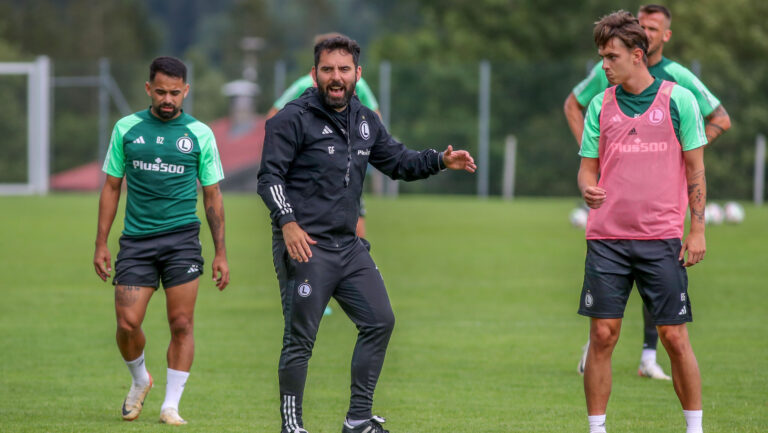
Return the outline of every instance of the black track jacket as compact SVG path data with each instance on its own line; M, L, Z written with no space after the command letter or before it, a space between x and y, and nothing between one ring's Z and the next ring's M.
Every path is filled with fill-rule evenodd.
M432 149L419 152L408 149L389 134L376 113L361 104L356 96L351 97L347 110L349 131L344 130L328 108L324 106L316 88L309 88L297 99L291 102L266 123L265 137L257 190L270 212L274 237L282 239L281 226L295 220L321 247L340 248L354 240L364 178L368 162L393 179L413 180L426 178L443 170L442 154Z

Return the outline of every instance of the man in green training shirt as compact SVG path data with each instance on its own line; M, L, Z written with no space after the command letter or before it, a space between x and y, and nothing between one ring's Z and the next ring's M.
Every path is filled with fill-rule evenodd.
M171 338L167 353L168 362L166 396L161 409L160 422L173 425L187 424L178 414L179 401L191 367L194 355L193 316L198 287L204 264L199 237L200 221L196 215L197 181L202 185L205 210L215 249L212 272L216 286L222 291L230 281L226 255L223 202L218 183L224 178L214 136L209 127L180 110L189 89L186 79L186 66L174 57L158 57L150 64L149 80L144 86L152 102L150 108L125 117L116 123L103 169L107 177L100 195L97 236L93 263L98 276L105 282L111 273L111 255L107 245L108 236L116 214L124 176L128 185L124 226L115 267L115 307L117 319L116 341L132 377L132 384L122 407L122 419L132 421L140 415L146 396L154 383L144 364L145 337L141 327L149 301L161 282L164 287Z
M648 38L648 69L653 77L675 82L693 93L700 111L706 122L705 129L708 144L712 142L731 127L730 118L720 102L694 74L680 64L663 57L663 46L671 37L671 13L668 8L660 5L646 5L640 7L637 17ZM574 87L566 100L564 108L566 118L577 143L581 144L584 125L583 110L596 95L601 94L610 85L603 68L603 62L599 61L593 68L587 78ZM658 333L647 309L643 306L644 322L644 339L638 371L639 376L655 379L670 380L656 361L656 351L658 340ZM584 345L577 371L583 375L589 342Z

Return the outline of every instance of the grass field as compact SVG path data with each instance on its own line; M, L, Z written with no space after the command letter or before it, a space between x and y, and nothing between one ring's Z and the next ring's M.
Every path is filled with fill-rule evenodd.
M386 281L397 321L377 391L374 412L390 419L386 425L393 433L440 432L587 432L586 412L581 381L575 370L587 332L587 320L576 314L585 250L583 232L570 227L566 219L577 199L523 199L512 202L469 198L408 196L398 200L368 199L368 227L372 253ZM0 431L5 432L260 432L279 432L277 373L282 326L279 296L271 258L270 231L265 207L255 195L225 195L232 285L220 294L210 281L211 242L207 226L203 227L204 256L208 260L196 311L196 359L180 408L189 425L177 429L156 423L165 388L165 352L168 336L162 292L153 298L145 321L147 365L156 382L140 419L129 424L120 420L120 406L131 381L114 342L113 289L95 276L91 265L96 225L97 196L0 197L0 294ZM705 432L768 432L768 276L765 245L768 240L768 208L746 207L747 219L742 225L709 227L707 258L689 272L694 318L690 331L703 376ZM608 412L609 432L684 432L684 421L671 383L638 378L636 371L642 340L640 302L636 292L630 300L621 338L614 355L614 386ZM306 385L304 420L311 433L339 433L348 402L349 366L356 330L333 302L334 314L323 319ZM109 238L114 257L123 213ZM660 349L659 362L669 371L667 355Z

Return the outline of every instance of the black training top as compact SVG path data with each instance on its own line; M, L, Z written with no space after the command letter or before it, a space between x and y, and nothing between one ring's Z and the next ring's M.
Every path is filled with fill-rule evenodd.
M258 177L258 192L268 208L272 219L274 237L282 238L281 226L293 220L322 246L330 248L341 247L356 239L355 230L358 216L363 183L368 163L392 178L409 181L425 178L443 169L442 154L432 149L419 152L408 149L389 134L376 113L361 104L357 97L353 95L346 111L348 128L337 121L334 111L323 104L316 88L309 88L297 99L291 102L267 122L261 165Z

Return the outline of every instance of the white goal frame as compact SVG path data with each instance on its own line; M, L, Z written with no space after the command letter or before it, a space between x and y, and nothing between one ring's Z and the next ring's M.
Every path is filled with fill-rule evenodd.
M26 75L28 103L27 116L27 183L0 183L0 195L42 195L47 194L49 189L50 129L50 95L51 91L50 66L50 59L46 56L40 56L33 62L0 62L0 75Z

